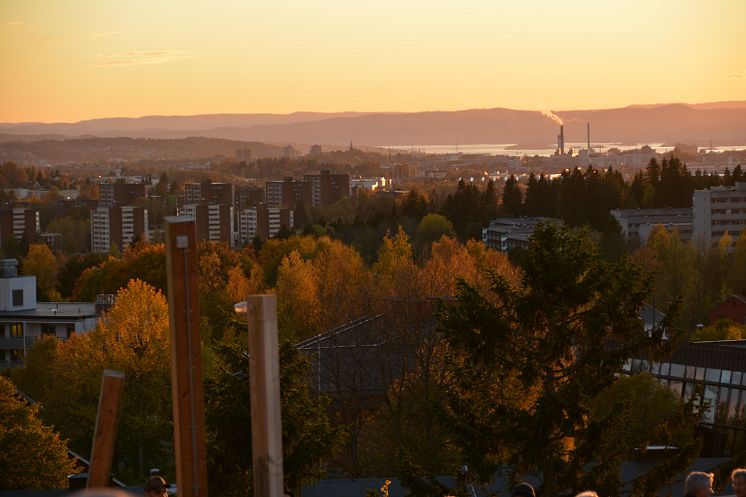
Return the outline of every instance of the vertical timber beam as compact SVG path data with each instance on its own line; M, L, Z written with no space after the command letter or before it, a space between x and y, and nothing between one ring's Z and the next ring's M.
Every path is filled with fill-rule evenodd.
M283 465L278 336L276 295L254 295L247 298L247 309L249 325L249 350L251 420L253 464L254 497L283 497Z
M202 381L200 336L199 329L200 316L198 301L197 271L196 228L195 218L188 216L171 216L165 218L168 286L169 321L171 340L173 414L178 492L180 497L207 497L207 484L204 405Z
M108 486L111 478L111 470L116 439L119 408L124 387L125 375L122 371L106 369L103 373L97 416L91 453L91 458L88 478L86 484L86 488L98 488Z

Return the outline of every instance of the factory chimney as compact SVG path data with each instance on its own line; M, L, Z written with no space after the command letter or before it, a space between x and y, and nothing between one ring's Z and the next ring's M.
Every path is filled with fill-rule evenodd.
M564 156L564 132L563 125L561 125L560 128L560 141L559 145L560 149L560 154Z
M590 123L587 123L587 144L588 154L592 153L591 152L590 135Z

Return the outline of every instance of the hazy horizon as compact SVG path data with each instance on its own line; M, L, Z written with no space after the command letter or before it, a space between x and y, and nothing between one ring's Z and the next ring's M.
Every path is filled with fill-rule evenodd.
M87 121L124 119L129 120L156 118L222 116L266 115L277 116L289 116L300 114L332 115L336 116L346 114L357 115L380 114L409 114L451 112L461 112L498 109L504 109L524 112L536 112L544 114L576 112L581 111L599 111L643 107L658 107L675 105L698 106L720 104L733 104L739 108L746 108L746 100L732 100L728 101L682 102L664 102L640 104L634 103L612 108L583 108L561 109L524 109L500 107L492 107L453 109L434 109L410 111L384 110L350 110L328 111L300 110L285 112L208 112L197 114L151 114L126 116L122 115L115 115L87 118L74 121L0 121L0 124L73 124Z
M746 2L725 0L703 3L663 0L653 3L637 0L590 3L572 0L559 4L545 0L506 3L474 0L465 3L379 0L352 3L329 0L309 3L292 0L255 3L225 0L207 4L195 1L137 0L115 3L74 0L56 3L39 0L6 0L0 4L0 60L9 74L0 89L0 122L75 122L96 118L185 115L313 112L423 112L502 108L532 110L610 109L636 105L730 101L746 99L746 51L742 49L741 24L746 15Z

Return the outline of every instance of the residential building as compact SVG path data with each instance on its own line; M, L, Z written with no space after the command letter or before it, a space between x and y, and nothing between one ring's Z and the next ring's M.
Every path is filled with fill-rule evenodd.
M46 335L52 336L65 341L72 333L83 333L96 327L97 317L94 303L62 302L36 302L36 276L17 276L17 263L16 259L0 259L0 368L22 366L25 352L32 348L36 340Z
M63 244L64 242L62 233L41 233L39 236L39 242L47 245L52 252L55 253L63 251Z
M193 216L195 219L197 241L217 241L226 243L231 246L235 246L234 230L234 209L233 205L227 204L201 204L190 204L182 206L178 211L180 215L186 215Z
M313 199L312 181L297 181L290 177L286 177L281 181L267 181L265 184L265 202L268 207L293 209L299 204L306 206L311 206Z
M0 210L0 245L4 244L8 238L12 236L17 240L24 238L30 242L35 242L40 232L40 224L39 213L37 210L26 208L6 208Z
M413 177L417 175L417 170L416 166L408 163L397 163L392 165L392 175L394 179L407 179Z
M313 144L315 145L311 145L309 153L309 155L320 155L322 152L322 146L318 144Z
M722 341L694 342L683 343L668 357L658 362L637 358L629 359L623 367L623 372L629 374L648 372L658 379L660 383L670 388L684 401L691 400L694 393L701 390L705 401L709 406L700 421L700 432L704 437L704 445L701 455L705 457L718 456L731 457L746 450L746 432L741 423L742 415L746 410L746 340L726 340Z
M720 186L707 189L694 191L693 198L693 240L698 246L702 250L717 244L722 236L726 233L736 239L746 227L746 182L736 182L734 186Z
M350 179L349 174L345 173L341 174L333 174L328 170L323 170L317 174L307 174L303 176L303 181L310 181L312 186L312 206L325 206L330 205L345 197L349 197L350 193Z
M724 319L728 319L734 322L742 325L746 325L746 296L741 294L733 294L720 304L709 312L709 323L713 324L719 320Z
M147 196L146 183L134 183L116 182L114 183L104 183L99 185L99 207L111 207L115 205L126 206L134 204L136 200Z
M136 237L140 237L144 240L148 240L148 210L143 208L128 206L115 206L110 208L102 207L91 210L91 248L93 252L102 253L108 253L113 245L122 250L133 241Z
M498 218L492 221L488 227L482 230L482 240L486 246L503 252L517 248L526 248L530 237L533 233L536 226L541 223L548 223L556 225L562 225L563 221L559 219L536 217L522 217L518 218Z
M239 242L241 246L251 243L257 236L262 239L267 239L276 236L283 226L289 229L294 228L294 214L293 210L285 208L277 208L267 207L263 205L257 205L257 206L239 211Z
M693 226L693 210L689 208L660 208L658 209L634 209L624 210L618 209L612 210L611 214L619 224L625 240L634 244L644 245L654 227L661 224L667 231L677 231L681 240L686 242L691 241Z
M252 150L249 148L238 148L240 149L236 149L236 159L240 162L250 162L252 159Z
M184 183L184 194L183 205L196 204L214 204L233 205L234 201L233 183L213 182L209 179L205 179L199 183Z
M378 191L386 189L386 187L391 185L391 181L386 179L385 177L379 177L375 178L354 178L350 179L350 190L353 195L359 194L360 191Z
M296 157L297 153L297 152L292 145L288 145L284 147L283 148L283 157L286 158L292 159Z
M264 199L265 189L258 186L238 186L235 190L235 196L236 206L238 209L242 209L252 207L260 203L264 203Z

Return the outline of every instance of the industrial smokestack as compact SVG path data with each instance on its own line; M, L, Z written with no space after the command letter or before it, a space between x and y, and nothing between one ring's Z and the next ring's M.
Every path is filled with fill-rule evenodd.
M587 145L588 153L590 154L591 149L590 140L590 123L587 123Z
M563 125L561 125L560 128L560 154L563 155L564 155L564 134Z

